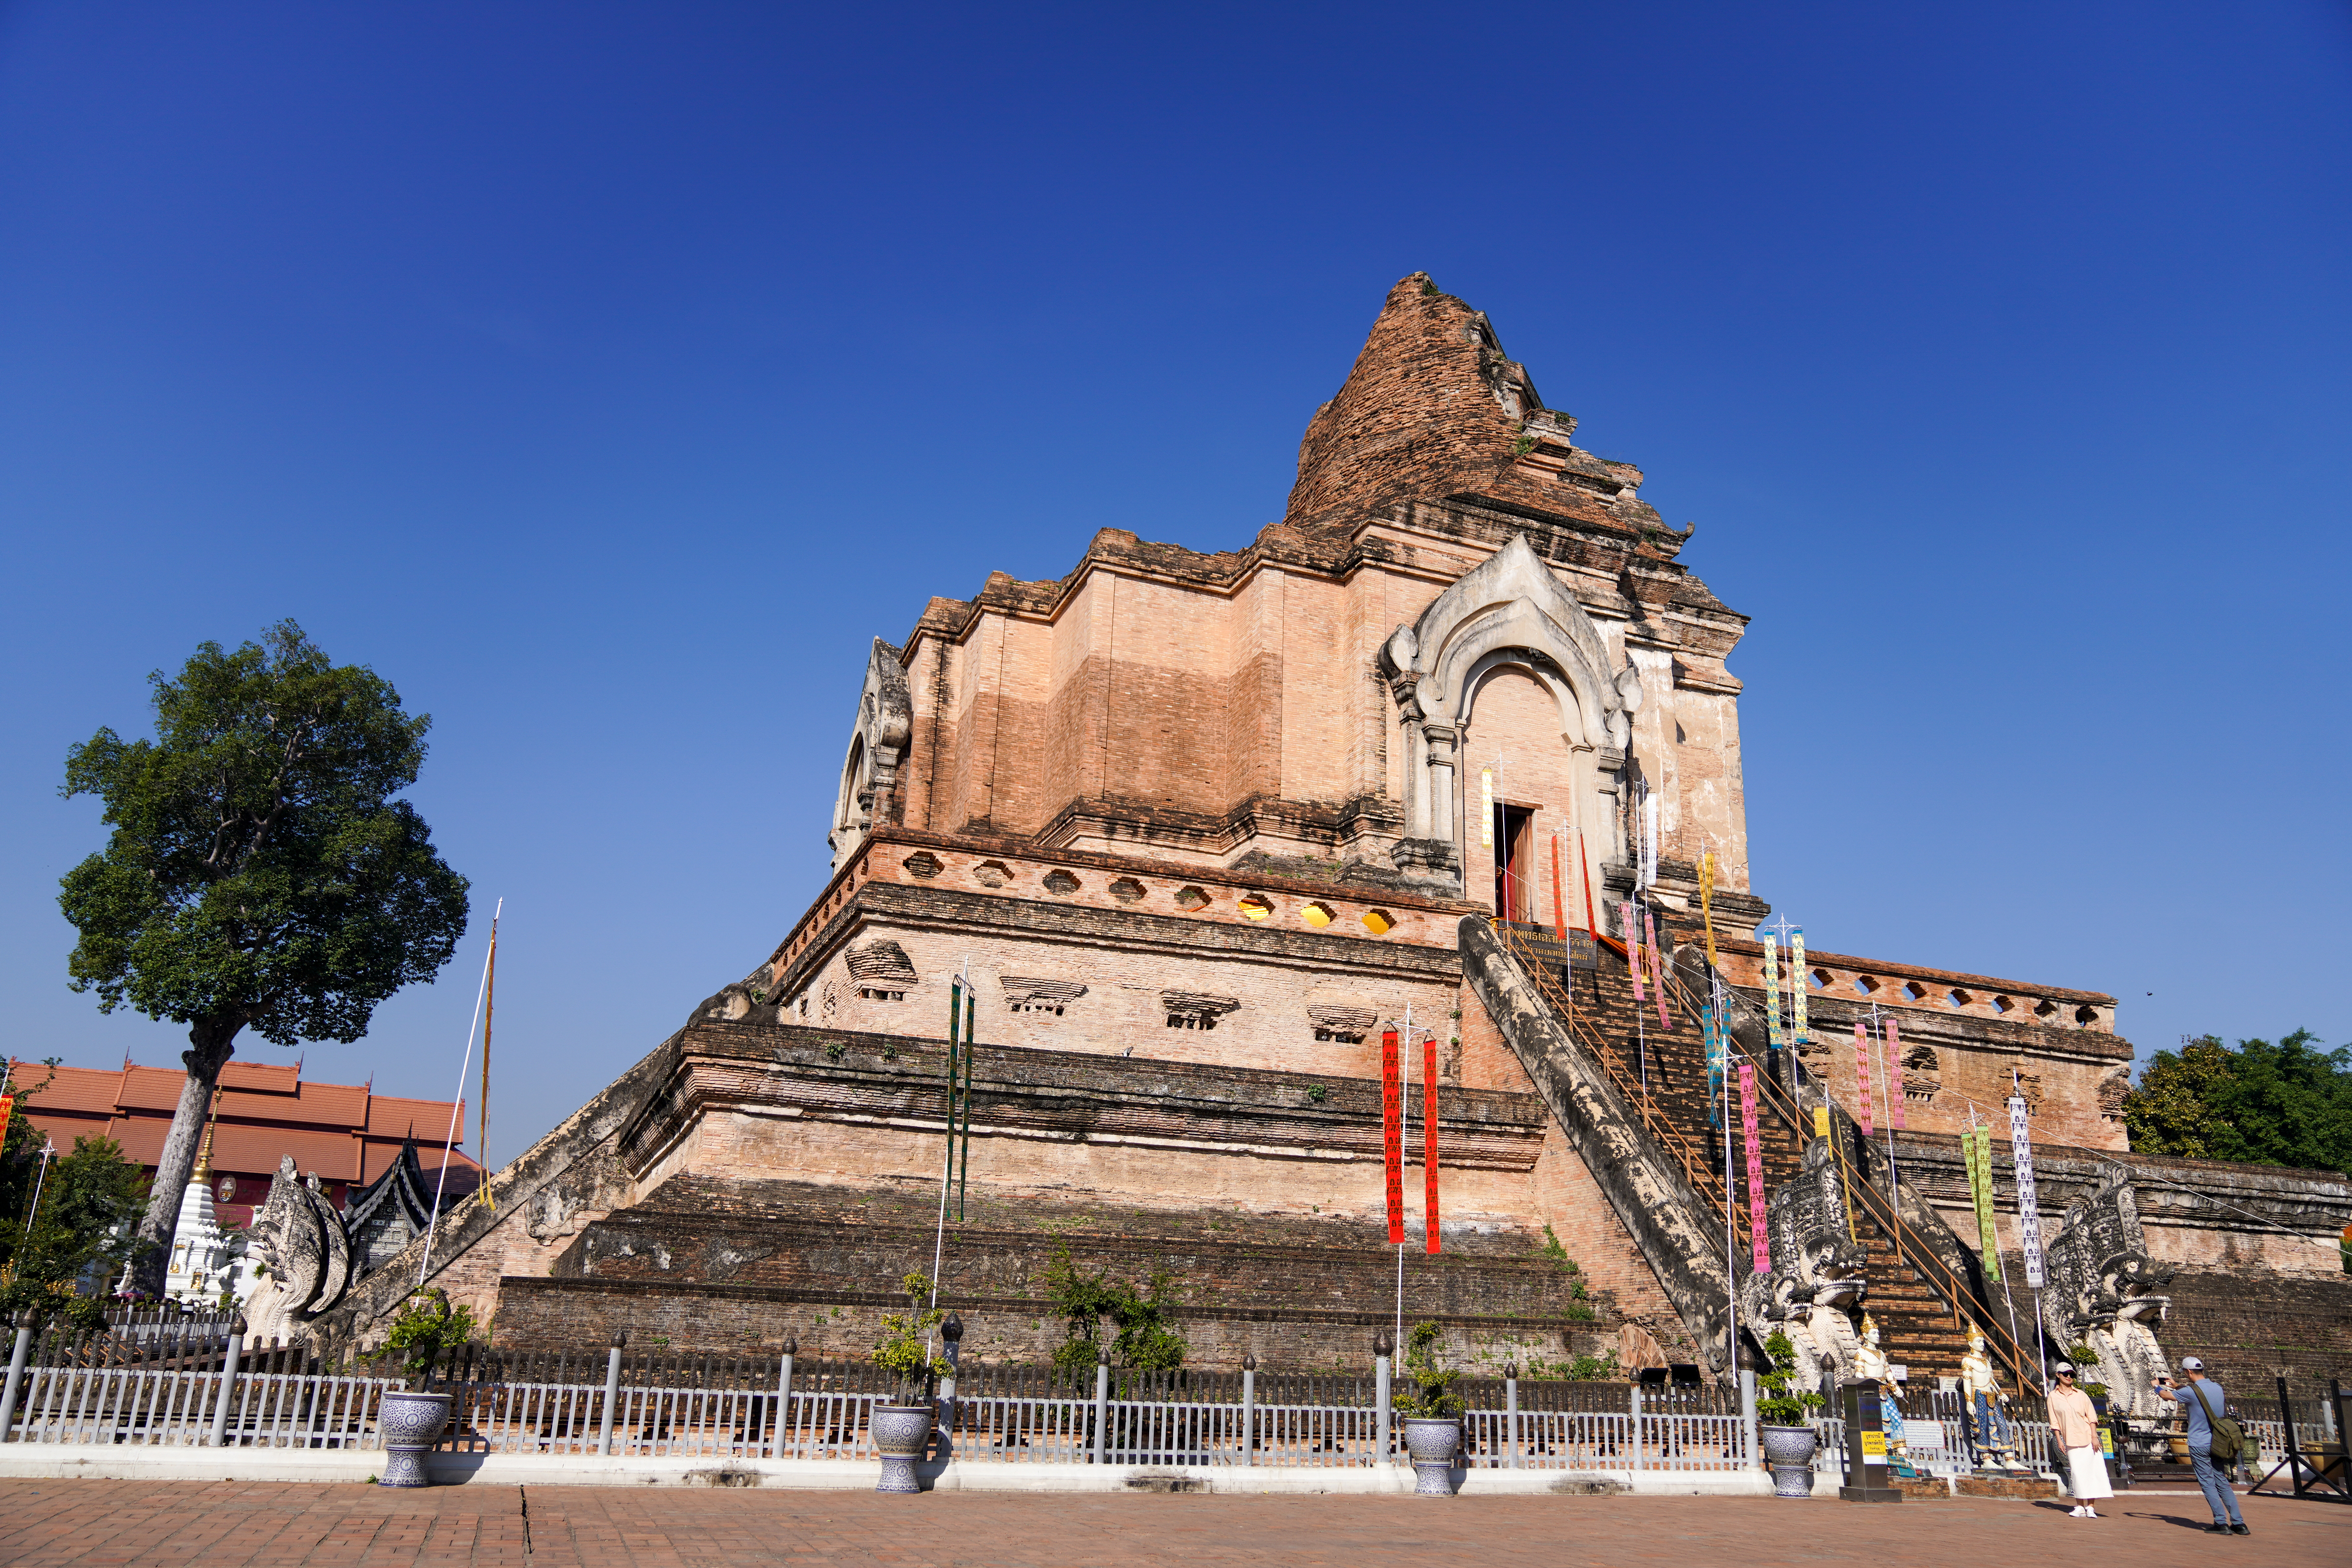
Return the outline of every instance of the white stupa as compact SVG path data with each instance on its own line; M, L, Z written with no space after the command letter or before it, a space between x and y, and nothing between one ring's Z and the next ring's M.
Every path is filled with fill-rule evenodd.
M217 1222L210 1163L215 1121L208 1121L205 1142L182 1197L165 1283L166 1299L199 1307L217 1306L222 1292L234 1279L250 1289L249 1282L239 1280L242 1242L223 1233Z

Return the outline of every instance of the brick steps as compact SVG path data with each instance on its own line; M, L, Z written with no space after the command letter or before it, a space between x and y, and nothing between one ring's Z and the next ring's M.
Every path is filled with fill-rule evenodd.
M1698 1017L1671 991L1667 1009L1672 1027L1660 1027L1655 997L1644 974L1644 999L1636 1003L1625 958L1604 945L1597 972L1569 972L1565 947L1549 933L1514 926L1510 938L1517 951L1545 966L1555 980L1566 976L1579 1037L1609 1047L1666 1122L1706 1164L1707 1177L1693 1184L1720 1204L1725 1131L1711 1124L1705 1043ZM1956 1373L1966 1349L1966 1327L1919 1272L1910 1267L1868 1212L1857 1205L1853 1214L1854 1236L1865 1251L1868 1289L1864 1305L1880 1330L1882 1347L1891 1361L1908 1366L1913 1381ZM1768 1191L1801 1171L1803 1141L1767 1100L1759 1125ZM1734 1149L1738 1185L1745 1191L1745 1152ZM1738 1118L1735 1089L1730 1119Z

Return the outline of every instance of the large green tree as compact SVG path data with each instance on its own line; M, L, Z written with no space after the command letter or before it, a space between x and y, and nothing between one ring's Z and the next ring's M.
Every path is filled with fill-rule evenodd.
M363 666L335 666L289 619L233 651L204 643L174 679L151 675L155 738L127 742L107 728L68 752L63 795L100 796L110 841L62 879L61 908L81 934L69 963L73 988L98 992L101 1012L122 1005L188 1026L187 1076L136 1237L143 1246L133 1275L140 1294L160 1295L181 1196L218 1076L243 1029L284 1047L304 1039L354 1040L364 1035L374 1006L408 983L429 979L451 956L467 923L467 884L431 847L429 827L398 794L419 776L430 717L406 714L394 688Z
M2210 1035L2184 1043L2180 1050L2158 1052L2124 1103L2125 1119L2134 1150L2352 1173L2352 1048L2323 1049L2312 1032L2300 1029L2276 1042L2242 1039L2233 1049Z
M131 1224L143 1205L146 1184L140 1169L126 1160L114 1140L82 1135L37 1179L37 1203L30 1214L0 1228L0 1310L10 1320L27 1308L43 1316L58 1315L83 1330L102 1327L105 1314L100 1298L123 1262L135 1257L141 1248ZM6 1142L9 1160L38 1171L42 1134L15 1117ZM18 1149L18 1127L29 1134Z

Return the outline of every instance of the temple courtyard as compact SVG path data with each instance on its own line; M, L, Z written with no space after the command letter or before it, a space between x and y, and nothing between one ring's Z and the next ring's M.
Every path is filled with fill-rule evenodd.
M1134 1496L939 1493L908 1499L866 1494L587 1488L449 1487L400 1493L358 1485L30 1481L0 1485L0 1561L16 1568L71 1564L333 1564L362 1568L426 1563L687 1568L761 1563L957 1565L1014 1568L1138 1563L1378 1565L1616 1563L2123 1561L2143 1565L2200 1563L2290 1564L2352 1563L2352 1507L2265 1497L2243 1499L2251 1538L2209 1537L2200 1499L2168 1489L2124 1495L2100 1521L2071 1520L2063 1504L1960 1499L1886 1506L1733 1498L1588 1497L1528 1498Z

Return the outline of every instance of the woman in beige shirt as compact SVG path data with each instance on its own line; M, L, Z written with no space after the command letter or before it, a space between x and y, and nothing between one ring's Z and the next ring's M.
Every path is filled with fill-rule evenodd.
M2071 1512L2074 1518L2097 1518L2090 1500L2113 1497L2100 1445L2097 1413L2088 1394L2075 1385L2074 1366L2062 1361L2053 1367L2058 1384L2048 1394L2046 1402L2055 1443L2062 1450L2067 1463L2071 1491L2077 1503Z

